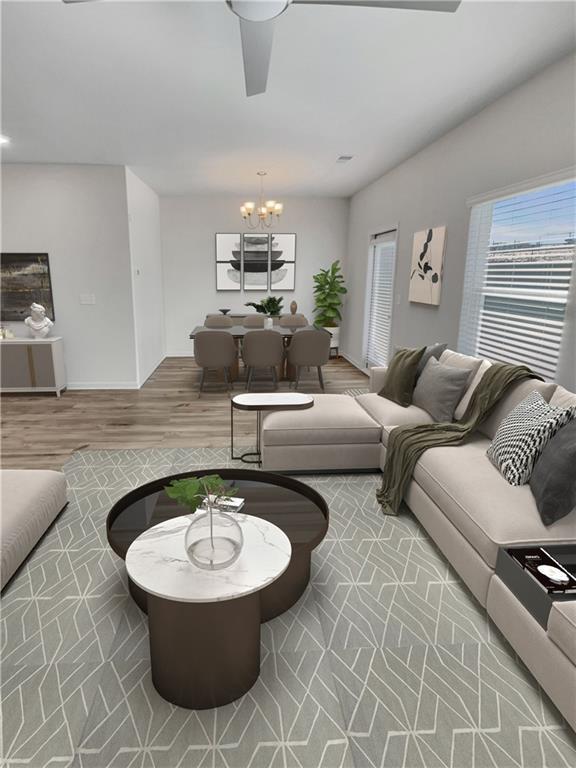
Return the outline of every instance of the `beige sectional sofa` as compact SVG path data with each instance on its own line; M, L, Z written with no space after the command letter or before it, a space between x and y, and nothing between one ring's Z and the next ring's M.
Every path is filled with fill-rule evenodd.
M531 391L538 390L548 402L563 406L576 405L576 395L552 384L531 380L513 386L476 433L464 446L432 448L419 459L405 497L407 504L512 645L576 731L576 601L555 602L545 631L495 574L497 553L500 547L541 543L576 543L576 510L547 528L542 522L529 486L511 487L487 458L486 451L502 419ZM432 417L415 406L404 408L379 396L386 369L378 368L370 371L370 393L353 398L345 395L318 395L312 409L295 413L272 412L262 420L263 469L279 471L352 471L384 469L389 433L394 426L413 423L432 423ZM474 388L490 364L446 350L440 358L441 362L476 370L471 383L456 411L456 417L462 414Z
M1 470L0 477L0 588L5 586L57 516L67 504L67 489L65 477L62 472L47 470Z

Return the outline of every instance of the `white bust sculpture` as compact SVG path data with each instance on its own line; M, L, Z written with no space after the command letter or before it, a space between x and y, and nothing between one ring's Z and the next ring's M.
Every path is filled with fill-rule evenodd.
M41 305L33 302L30 308L30 316L25 319L25 323L29 330L32 337L37 338L45 338L49 335L54 324L46 315L46 309Z

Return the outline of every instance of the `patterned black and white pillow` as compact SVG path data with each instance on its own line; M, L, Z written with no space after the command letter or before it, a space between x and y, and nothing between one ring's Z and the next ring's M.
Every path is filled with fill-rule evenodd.
M535 464L545 446L558 430L576 416L576 407L565 409L549 405L538 391L534 391L513 409L502 421L487 452L487 456L511 485L518 486L528 482Z

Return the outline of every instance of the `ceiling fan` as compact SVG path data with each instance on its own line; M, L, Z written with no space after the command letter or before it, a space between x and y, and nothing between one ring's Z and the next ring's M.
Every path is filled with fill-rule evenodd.
M456 12L462 0L226 0L227 4L234 14L239 17L246 89L246 95L250 97L265 92L267 83L276 18L286 11L292 3L297 4L345 6L405 9L409 10L443 12ZM66 3L75 3L87 2L91 0L62 0Z

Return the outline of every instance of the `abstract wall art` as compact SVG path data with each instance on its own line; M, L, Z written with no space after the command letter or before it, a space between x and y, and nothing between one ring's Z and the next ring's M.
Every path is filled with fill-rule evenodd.
M52 320L55 318L48 253L1 253L0 259L1 311L1 321L23 321L30 313L30 305L34 302L40 304L45 308L47 317Z
M241 291L241 237L240 233L218 233L216 236L216 289L219 291Z
M216 287L218 291L282 291L295 291L296 241L296 235L292 233L285 234L251 233L216 233Z
M414 233L412 259L410 277L409 301L434 305L440 304L446 231L446 226L441 226Z

